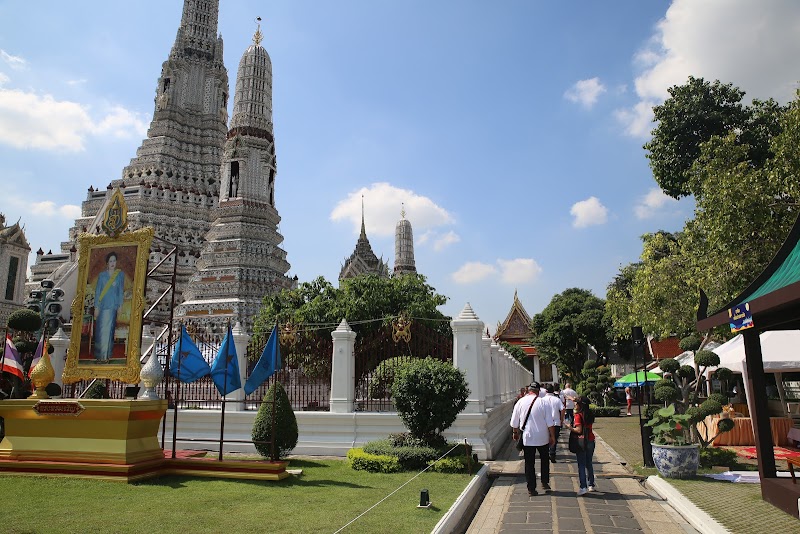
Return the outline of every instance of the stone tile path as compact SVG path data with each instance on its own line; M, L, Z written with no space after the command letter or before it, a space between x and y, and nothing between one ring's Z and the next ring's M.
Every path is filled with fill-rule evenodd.
M528 496L524 474L524 463L510 441L498 456L499 460L488 462L495 480L467 531L468 534L526 533L631 533L682 534L696 532L673 509L651 496L631 473L618 461L618 457L608 450L602 440L598 441L594 461L597 490L577 498L578 482L577 465L573 454L566 449L566 433L562 432L556 463L551 466L551 493L545 494L538 483L539 496Z

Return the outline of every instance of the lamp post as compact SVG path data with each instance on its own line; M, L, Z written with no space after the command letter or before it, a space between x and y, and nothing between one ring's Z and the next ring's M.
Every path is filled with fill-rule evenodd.
M42 290L34 290L30 292L29 297L26 303L27 308L32 310L38 313L42 319L42 329L45 335L51 335L55 333L61 325L60 316L62 309L62 303L65 293L61 288L56 287L53 281L49 279L45 279L40 282Z
M642 393L639 389L637 354L642 352L643 344L644 340L642 327L638 326L632 326L632 348L634 364L634 381L637 388L637 400L640 431L640 435L643 457L643 465L646 467L654 467L652 455L651 439L652 433L649 427L644 426L646 422L642 418L642 402L641 404ZM644 370L644 358L642 353L643 367L643 382L645 382L646 374Z

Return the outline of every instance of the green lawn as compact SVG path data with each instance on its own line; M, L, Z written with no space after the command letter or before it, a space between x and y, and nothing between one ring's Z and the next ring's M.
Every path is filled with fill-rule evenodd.
M343 460L291 460L290 469L303 469L303 474L279 482L237 481L183 477L165 477L135 484L61 478L0 476L0 492L3 496L3 531L17 534L47 532L70 533L111 532L119 533L172 532L198 533L207 532L326 532L335 532L413 477L416 473L374 474L351 470ZM465 474L424 473L343 531L355 533L429 533L473 477ZM432 508L416 509L422 488L429 490Z

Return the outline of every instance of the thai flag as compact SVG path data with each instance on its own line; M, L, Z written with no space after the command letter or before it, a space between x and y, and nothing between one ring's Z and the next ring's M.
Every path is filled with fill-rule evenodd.
M45 350L47 350L47 344L44 337L43 333L39 342L30 365L28 376L30 377L32 372L41 359L42 356Z
M2 372L8 372L17 376L22 380L24 380L24 373L22 364L15 346L12 341L11 337L7 333L2 363L0 370Z

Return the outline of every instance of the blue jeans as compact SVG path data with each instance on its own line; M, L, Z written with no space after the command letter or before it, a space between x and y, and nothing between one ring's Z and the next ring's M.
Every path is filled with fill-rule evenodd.
M565 408L565 415L564 419L570 423L570 425L572 425L574 421L574 408Z
M595 486L595 480L592 462L595 446L595 441L587 440L587 447L584 451L576 453L576 457L578 465L579 484L581 489L587 489L587 475L588 477L588 486Z

